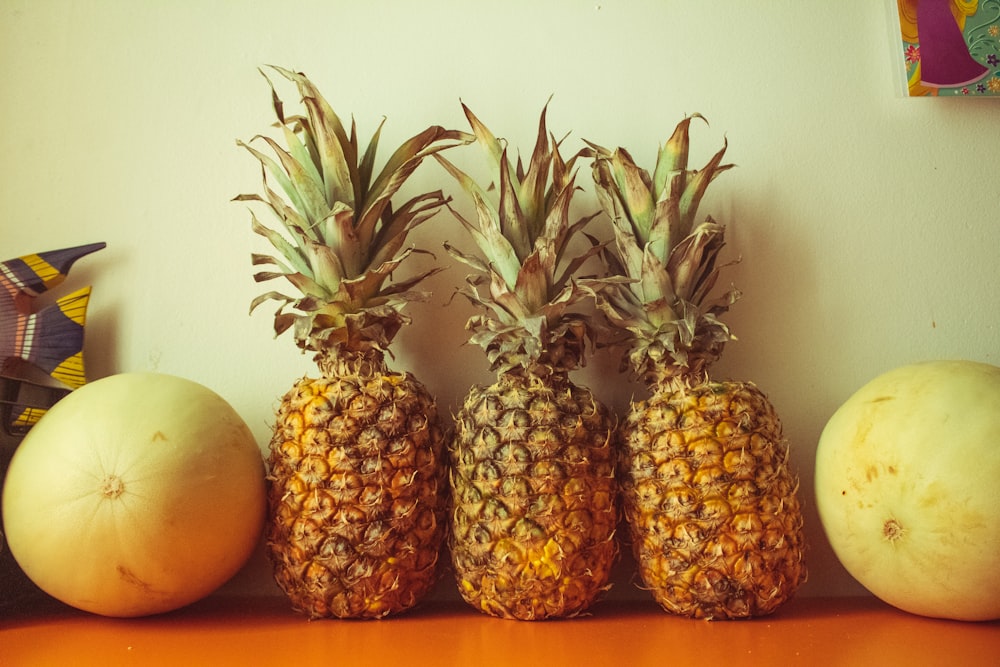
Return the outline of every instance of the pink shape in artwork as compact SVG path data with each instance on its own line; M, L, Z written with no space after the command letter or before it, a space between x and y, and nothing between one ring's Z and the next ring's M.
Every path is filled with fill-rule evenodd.
M917 29L920 48L921 72L921 84L932 87L959 87L975 82L987 75L990 70L972 58L957 22L950 9L951 0L921 0L917 7Z

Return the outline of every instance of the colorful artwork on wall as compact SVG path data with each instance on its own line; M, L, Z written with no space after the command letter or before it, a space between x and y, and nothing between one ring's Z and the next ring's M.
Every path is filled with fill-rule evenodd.
M1000 96L1000 0L896 0L902 41L902 56L906 71L908 95L913 96Z
M36 297L62 283L76 259L106 247L104 242L28 255L0 262L0 420L5 431L12 435L23 435L57 399L85 383L83 352L84 330L90 287L85 287L58 299L52 304L37 310L32 305ZM27 363L58 382L58 386L35 382L22 372Z

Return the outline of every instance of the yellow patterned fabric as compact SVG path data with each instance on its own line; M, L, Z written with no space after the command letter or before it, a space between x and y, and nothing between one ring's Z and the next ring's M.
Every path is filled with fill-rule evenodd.
M2 401L4 425L15 424L25 428L36 422L45 410L21 397L21 384L26 381L15 372L19 365L29 364L41 370L70 389L78 388L86 382L83 353L84 329L91 288L85 287L60 298L51 305L36 311L32 308L35 297L63 283L75 260L105 247L104 242L64 249L26 255L0 263L0 375L5 383Z

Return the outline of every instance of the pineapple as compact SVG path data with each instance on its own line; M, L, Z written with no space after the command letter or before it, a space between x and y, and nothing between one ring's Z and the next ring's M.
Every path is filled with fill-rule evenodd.
M641 580L666 611L694 618L731 619L770 614L793 595L806 576L803 558L803 520L797 495L797 481L788 468L788 448L777 413L765 395L752 382L712 381L708 370L733 335L719 317L740 297L736 289L710 300L720 269L715 265L724 242L724 228L709 217L695 225L698 206L711 180L734 165L722 163L725 144L701 170L688 170L689 124L698 114L683 120L659 152L653 175L637 167L624 148L613 152L591 143L594 181L602 207L613 222L616 252L605 255L612 278L595 290L599 306L624 342L623 366L648 385L649 398L632 402L619 430L622 503Z
M555 139L548 136L543 108L534 149L526 171L519 158L515 169L502 142L463 104L463 109L478 142L488 156L496 187L483 188L439 154L434 157L458 180L475 204L476 223L451 210L475 241L481 256L468 255L447 244L448 252L477 271L460 291L484 312L467 321L472 341L484 349L496 380L490 387L473 386L455 418L456 431L451 452L452 508L450 550L460 595L474 608L496 617L527 620L575 616L585 611L608 586L609 573L616 558L616 486L611 442L616 421L588 389L573 384L568 373L582 364L590 334L587 319L569 309L586 296L573 280L574 272L600 249L594 242L575 259L562 261L571 240L598 213L570 222L577 154L564 162Z
M274 110L288 148L268 136L254 138L267 144L275 157L239 141L262 165L264 194L239 195L236 200L262 203L281 223L282 233L264 226L252 212L252 227L277 249L277 256L253 255L253 264L278 267L255 275L257 282L283 277L302 293L295 298L271 291L253 300L251 311L268 299L281 302L273 320L276 336L291 328L298 347L314 353L320 377L298 379L278 407L269 456L269 517L265 545L278 583L296 610L311 617L377 618L409 609L421 600L435 582L446 526L445 438L432 396L411 374L390 371L385 358L394 335L408 320L400 311L406 303L427 296L412 288L434 271L396 282L391 275L415 249L403 246L408 232L447 203L440 191L415 196L396 209L390 200L425 157L468 140L466 134L432 126L400 145L377 176L373 170L381 124L361 155L353 121L349 137L333 109L304 74L273 68L297 87L307 115L288 116L270 78Z

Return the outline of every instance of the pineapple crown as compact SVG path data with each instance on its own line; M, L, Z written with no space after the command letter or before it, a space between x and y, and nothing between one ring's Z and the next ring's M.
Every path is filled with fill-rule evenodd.
M575 272L590 257L598 253L601 246L587 234L591 246L579 255L564 261L568 244L597 213L571 221L570 206L576 189L574 167L583 150L564 160L559 150L560 143L546 130L546 103L541 112L535 145L526 169L519 155L515 165L511 162L505 140L497 139L463 102L462 107L477 142L489 159L493 182L485 188L438 153L434 156L460 184L475 204L476 220L469 220L449 205L451 212L469 232L479 250L479 256L465 254L446 242L445 248L454 257L477 271L459 291L486 313L469 318L470 341L485 349L494 372L525 371L539 376L568 371L583 364L586 344L592 334L585 317L570 308L587 295L574 279Z
M394 151L379 173L375 174L375 159L383 118L362 154L353 118L349 136L338 115L306 75L272 65L273 70L296 85L306 114L288 116L270 78L261 70L271 89L273 108L286 145L261 134L250 140L267 143L274 157L244 142L237 141L262 164L263 194L240 194L234 201L262 202L281 223L281 233L264 225L251 210L253 231L268 239L278 255L252 254L252 264L277 267L254 274L257 283L283 277L301 293L294 297L272 290L253 299L250 311L272 299L281 303L273 318L276 337L292 327L296 344L303 349L324 353L339 346L355 351L384 351L407 318L400 311L407 302L428 298L426 293L412 289L439 268L400 281L392 280L393 271L418 248L403 247L408 233L448 202L440 190L413 196L396 209L390 201L427 155L473 140L469 134L433 126L408 139ZM272 180L280 187L280 193L272 187ZM296 312L284 311L289 304Z
M704 119L699 113L681 120L668 141L659 149L653 175L638 167L625 149L609 150L589 142L595 186L602 207L613 223L616 253L603 252L609 278L588 283L609 323L623 335L626 353L623 359L623 370L629 367L637 376L656 383L678 378L707 375L708 366L720 356L725 343L735 338L726 325L718 319L741 295L733 288L716 300L708 300L720 272L716 263L724 242L724 228L709 216L696 225L697 209L711 181L735 165L722 163L727 143L700 169L688 169L690 123L693 118Z

